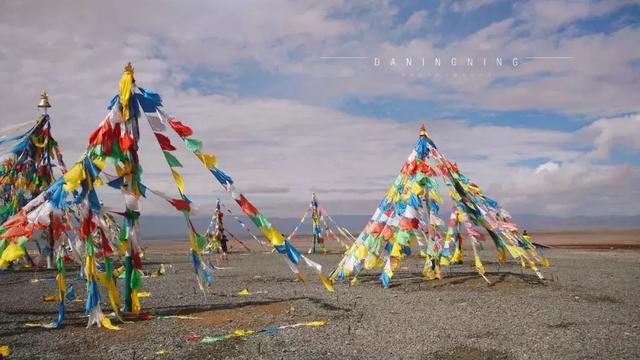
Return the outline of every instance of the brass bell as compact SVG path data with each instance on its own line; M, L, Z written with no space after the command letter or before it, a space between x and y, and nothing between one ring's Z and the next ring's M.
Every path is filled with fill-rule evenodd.
M48 95L46 91L43 91L41 95L40 96L40 101L37 107L40 108L50 108L51 106L49 102Z

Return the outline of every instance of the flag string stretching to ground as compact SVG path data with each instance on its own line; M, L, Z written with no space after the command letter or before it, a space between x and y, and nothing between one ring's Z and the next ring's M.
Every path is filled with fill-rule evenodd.
M277 327L269 327L258 330L250 330L238 329L228 334L220 335L211 335L200 338L200 342L205 343L212 343L227 340L232 338L249 336L256 335L261 333L274 334L286 329L301 327L306 326L312 327L316 327L323 326L327 324L327 320L320 320L316 321L313 321L288 325L285 325ZM191 339L196 340L197 338L192 337Z
M142 99L140 104L159 142L165 153L175 150L169 139L164 133L168 126L182 139L186 149L194 154L231 196L259 230L271 243L278 253L282 254L285 261L299 280L305 281L298 267L302 259L305 264L316 272L328 291L333 291L333 286L326 276L322 272L322 266L303 255L292 245L281 234L264 216L235 186L233 179L221 169L218 166L217 158L212 154L204 152L202 141L193 137L193 130L181 122L170 116L159 108L162 106L160 98L157 94L141 89ZM184 184L181 176L175 168L181 166L177 163L172 168L173 175L179 188L183 188Z
M350 237L347 235L348 231L338 225L318 203L316 194L312 192L312 198L300 221L291 232L287 239L289 241L296 235L297 231L301 228L309 214L311 215L312 223L312 243L308 251L309 254L314 253L318 250L326 253L325 239L328 238L338 243L347 250L349 249L348 242L350 242ZM340 233L344 236L344 240L337 236L336 232Z
M5 233L0 237L8 243L7 248L12 251L18 243L32 237L33 232L49 225L52 216L71 213L72 206L77 208L76 213L79 220L80 240L83 244L87 287L86 313L89 317L88 324L114 328L100 310L100 285L107 289L111 306L119 319L121 315L132 317L140 314L140 303L138 294L142 289L142 242L139 223L140 211L140 197L145 195L148 188L141 183L142 168L138 156L138 141L140 134L140 117L144 115L152 129L175 182L180 197L166 199L185 217L190 245L190 253L199 286L203 289L210 285L212 269L202 259L206 238L197 232L191 221L191 202L185 192L185 184L179 169L183 166L173 153L176 149L165 132L169 127L180 137L186 149L193 153L220 183L285 260L298 279L303 280L297 265L302 261L316 271L329 292L333 290L332 285L322 273L322 267L299 253L246 197L237 190L231 177L221 170L214 155L203 151L203 142L193 137L192 129L161 110L161 100L158 94L136 86L133 74L133 67L128 64L120 81L120 91L110 102L107 116L89 137L87 149L81 157L65 174L54 181L43 191L4 223ZM124 211L118 211L104 207L99 198L97 190L104 183L102 174L106 176L109 186L120 190L124 200ZM111 240L106 235L109 229L105 224L104 216L107 212L120 215L124 218L117 240ZM124 306L120 312L119 296L114 282L124 272ZM107 164L115 168L115 176L107 176L103 172ZM121 259L123 266L114 270L112 259Z
M420 254L425 257L423 273L427 279L442 278L441 266L462 262L462 239L465 231L472 245L475 268L488 281L479 253L485 238L476 228L484 228L496 246L498 261L505 262L507 252L514 258L519 259L523 267L530 267L539 277L543 278L536 263L548 266L548 261L532 243L530 238L519 231L508 212L500 207L497 202L486 196L478 186L463 175L457 165L443 157L423 126L416 145L368 223L331 274L332 281L352 278L352 284L357 283L360 273L364 270L382 268L380 279L384 287L388 286L403 257L411 254L411 241L415 238L420 246ZM440 196L438 178L444 183L453 204L449 226L445 232L439 210L444 201Z
M207 244L207 250L210 251L216 250L222 241L226 241L226 235L228 235L237 242L244 248L248 251L250 251L250 249L244 242L239 239L232 233L224 227L224 214L221 209L221 200L217 198L215 211L213 213L212 218L204 234L207 238L209 240Z

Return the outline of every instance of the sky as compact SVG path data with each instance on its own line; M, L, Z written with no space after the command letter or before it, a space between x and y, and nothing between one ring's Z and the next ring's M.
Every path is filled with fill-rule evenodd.
M7 0L0 3L0 129L35 118L40 91L49 91L53 129L68 165L77 160L86 147L89 133L104 119L109 100L116 92L124 64L133 62L137 85L161 93L165 110L192 128L207 150L217 155L220 167L233 177L237 186L268 217L301 217L314 190L323 206L332 214L371 214L410 152L424 123L441 152L511 213L559 216L640 215L640 46L640 1L605 1L402 1L329 0L323 1L117 1L99 2L65 1L32 2ZM177 154L183 163L186 190L198 214L210 214L217 197L232 203L215 179L185 149ZM148 126L143 128L140 142L144 184L175 196L174 182ZM172 214L174 209L151 197L142 203L143 214ZM113 207L123 206L117 193L104 188L100 196Z

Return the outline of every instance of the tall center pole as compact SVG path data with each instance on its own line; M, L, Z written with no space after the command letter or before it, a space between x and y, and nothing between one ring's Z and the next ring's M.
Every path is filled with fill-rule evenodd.
M225 231L223 221L223 214L221 210L220 200L218 199L217 198L215 214L216 218L216 240L221 241L222 241L223 233Z
M138 150L139 131L136 114L129 111L132 106L137 106L131 96L132 89L135 84L135 80L133 76L134 70L130 62L124 69L123 77L120 81L120 102L122 105L123 122L124 128L120 130L125 132L133 139L132 143L126 151L126 158L125 169L128 168L128 172L125 176L126 182L122 188L130 194L124 196L134 196L137 201L125 201L126 212L125 214L127 226L127 250L125 253L125 312L139 313L140 308L136 291L140 284L140 279L139 274L135 273L140 265L140 255L137 248L139 239L138 225L139 209L137 205L140 194L140 175L141 170L139 165Z
M314 191L312 194L312 211L313 241L312 252L315 253L316 251L316 247L318 240L318 236L319 236L318 232L319 228L318 213L316 197L316 195Z
M54 249L53 218L53 213L51 213L49 217L49 225L47 233L48 241L48 246L49 252L47 255L47 268L52 270L54 262ZM42 110L42 117L45 118L47 117L47 109L51 107L49 101L47 92L43 91L40 96L40 101L37 107Z
M425 205L426 219L427 233L426 231L427 239L426 237L427 245L428 247L431 239L430 228L431 230L430 217L430 195L429 193L430 189L428 180L424 188L424 197L423 195ZM426 129L424 125L421 126L420 133L421 136L426 136ZM427 155L424 160L428 164L429 155Z
M424 188L424 197L425 211L426 215L425 217L427 230L426 233L427 237L426 240L427 244L426 245L428 246L431 240L431 236L430 231L431 227L430 220L430 197L429 193L430 189L428 181Z

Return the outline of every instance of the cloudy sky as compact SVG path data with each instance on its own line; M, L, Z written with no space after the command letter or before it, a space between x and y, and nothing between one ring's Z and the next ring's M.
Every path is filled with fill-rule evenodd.
M207 150L218 155L220 166L234 178L237 185L268 216L299 216L304 209L313 190L333 214L370 214L402 165L418 135L419 124L425 124L444 155L458 162L464 172L514 214L567 215L640 215L640 101L640 1L517 1L484 0L465 2L332 0L328 1L236 1L202 2L180 1L93 2L73 1L4 1L0 2L0 128L35 118L39 92L45 88L51 95L54 134L61 144L67 164L76 160L85 148L88 133L104 118L108 101L116 92L123 65L132 60L138 85L161 93L167 111L193 128ZM217 196L227 199L214 179L185 151L180 152L187 191L201 214L209 213ZM144 127L141 142L145 184L175 196L174 183L148 127ZM172 209L152 198L142 206L145 213L170 213ZM118 195L105 189L103 198L117 205Z

